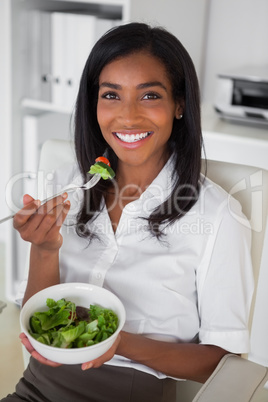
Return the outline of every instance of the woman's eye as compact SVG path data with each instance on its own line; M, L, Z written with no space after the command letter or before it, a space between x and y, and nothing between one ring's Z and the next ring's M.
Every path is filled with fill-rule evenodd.
M146 93L148 94L144 95L143 99L148 100L152 100L159 99L160 97L158 94L154 93Z
M105 99L109 99L113 100L115 99L119 99L116 93L108 92L109 93L105 93L101 95L101 98Z

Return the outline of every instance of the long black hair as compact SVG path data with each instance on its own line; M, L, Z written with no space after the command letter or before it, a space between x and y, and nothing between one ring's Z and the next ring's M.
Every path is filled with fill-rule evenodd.
M87 180L87 173L91 165L95 164L95 159L106 151L112 167L116 172L117 164L117 156L104 140L97 119L97 104L99 85L99 77L102 70L107 64L119 58L141 51L145 51L157 58L164 64L172 85L174 101L184 102L184 110L182 119L174 119L172 132L169 141L170 150L174 155L174 168L175 186L169 198L162 204L154 210L148 219L149 229L151 233L159 237L162 233L159 225L171 223L178 219L191 209L198 197L201 163L202 134L201 129L199 85L194 65L187 51L178 39L172 34L160 27L152 27L143 23L129 23L112 29L99 39L93 48L88 58L82 74L75 110L75 146L77 159L80 170L85 180ZM81 236L90 238L94 236L86 225L100 209L103 192L108 188L109 182L104 181L85 194L83 206L78 216L77 227L77 233Z

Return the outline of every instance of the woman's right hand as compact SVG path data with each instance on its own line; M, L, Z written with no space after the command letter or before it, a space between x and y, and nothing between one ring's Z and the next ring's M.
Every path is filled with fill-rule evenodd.
M62 195L54 198L43 205L41 205L40 201L33 198L29 194L24 195L23 200L24 207L14 216L13 223L14 228L19 232L22 239L31 243L41 249L49 251L56 251L62 246L62 237L60 233L60 229L70 209L70 202L65 200L67 199L67 192Z
M26 335L23 333L21 333L19 337L20 337L21 343L25 346L26 350L30 353L32 357L39 361L40 363L53 367L57 367L61 365L60 363L57 363L47 359L38 353L32 346Z

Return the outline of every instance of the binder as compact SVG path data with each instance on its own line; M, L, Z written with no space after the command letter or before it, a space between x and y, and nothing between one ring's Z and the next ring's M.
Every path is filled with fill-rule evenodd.
M26 89L27 97L30 99L49 102L61 109L71 113L74 108L79 87L80 80L82 72L89 54L96 41L107 31L116 25L121 21L95 17L96 16L72 12L51 12L35 10L31 10L28 15L28 19L26 23L28 43L25 55L28 61L27 66L27 74L25 73L30 79L24 83Z
M87 58L96 40L96 17L87 15L57 12L53 12L51 16L51 37L52 59L52 74L53 78L52 85L52 102L58 105L66 108L72 110L75 104L77 94L81 75Z
M26 78L23 83L25 97L37 100L51 102L51 84L50 80L45 78L50 77L51 71L51 60L50 13L46 12L41 12L37 10L30 10L25 16L25 30L27 39L26 46L21 55L26 59L24 63L21 64L25 66L25 70L22 75Z

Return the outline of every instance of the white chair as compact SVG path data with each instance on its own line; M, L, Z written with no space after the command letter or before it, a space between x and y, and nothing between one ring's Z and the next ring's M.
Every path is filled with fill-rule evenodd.
M255 167L212 161L208 161L207 176L222 187L240 201L244 213L250 221L252 228L252 257L255 279L257 284L262 253L267 218L268 200L268 172ZM188 381L186 383L193 385L194 393L199 388L198 393L194 396L179 397L179 401L187 402L191 400L194 402L250 402L268 379L268 368L250 361L245 357L239 357L235 355L229 354L222 359L212 375L201 387ZM39 170L44 172L44 177L50 172L52 172L60 166L73 160L74 156L73 144L69 141L57 140L48 140L43 146L41 153ZM257 285L252 306L252 312L250 322L252 322ZM178 389L182 385L178 381Z
M247 402L252 401L263 387L268 378L268 368L232 354L227 354L222 359L213 373L202 387L194 398L192 402Z
M255 281L255 292L252 305L250 321L250 327L253 319L255 302L258 286L257 287L267 220L268 200L268 172L264 170L254 167L215 161L208 161L207 168L207 176L222 187L240 202L244 213L249 220L252 228L252 247L251 251ZM268 379L268 368L247 360L245 356L239 357L228 353L220 362L212 375L202 387L194 398L192 402L247 402L252 400L263 387Z
M75 160L75 154L74 145L72 141L64 140L50 139L45 141L41 148L39 166L39 171L42 172L44 178L46 178L47 174L53 173L57 169Z

